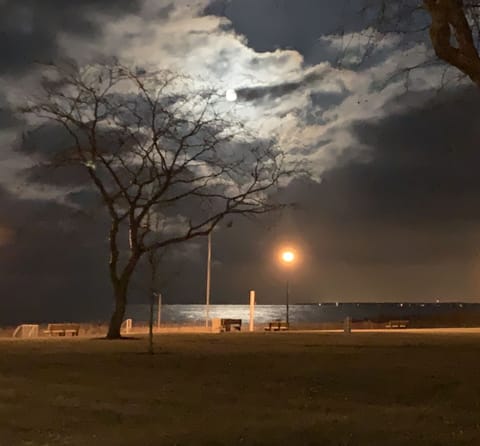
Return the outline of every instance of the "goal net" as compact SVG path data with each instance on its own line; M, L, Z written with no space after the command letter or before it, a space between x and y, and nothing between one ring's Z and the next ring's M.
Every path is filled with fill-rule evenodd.
M133 323L132 319L127 319L125 320L124 320L121 326L121 331L122 331L127 334L131 333L132 329L132 323Z
M13 334L14 339L15 338L31 338L38 337L39 333L39 325L35 324L23 324L18 326L17 326Z

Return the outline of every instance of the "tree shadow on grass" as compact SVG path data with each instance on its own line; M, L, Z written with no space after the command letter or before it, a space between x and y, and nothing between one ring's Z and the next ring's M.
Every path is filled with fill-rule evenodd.
M140 337L122 336L122 337L115 339L110 339L105 336L100 336L102 337L95 337L90 339L90 340L95 341L111 341L109 342L116 341L140 341L143 339Z
M155 351L153 354L147 351L135 352L136 355L145 356L152 356L167 355L171 355L174 353L170 351L164 351L160 350L162 351Z

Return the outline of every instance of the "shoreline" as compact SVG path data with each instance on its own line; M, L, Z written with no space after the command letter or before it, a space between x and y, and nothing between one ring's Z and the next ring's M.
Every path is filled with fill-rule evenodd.
M451 326L386 328L385 324L363 323L359 324L354 322L351 325L351 334L370 333L441 334L480 334L480 324L473 326ZM85 324L80 324L79 336L52 336L45 334L46 324L39 324L38 336L12 338L13 333L16 327L0 327L0 339L75 339L98 338L106 335L108 326L104 324L99 325ZM223 332L215 331L204 325L169 324L159 327L154 327L153 335L172 334L223 334ZM343 324L335 323L327 324L292 324L291 328L281 333L288 334L315 333L319 334L335 333L344 334ZM276 335L281 332L271 332L265 331L265 324L256 324L253 332L249 332L248 325L244 324L241 331L226 332L225 335L245 335L262 333ZM148 325L142 324L134 324L131 330L122 332L123 336L148 336Z

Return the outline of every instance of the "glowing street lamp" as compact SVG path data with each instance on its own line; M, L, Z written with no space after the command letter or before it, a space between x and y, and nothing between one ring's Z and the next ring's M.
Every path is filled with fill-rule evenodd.
M281 256L283 261L284 262L288 264L292 263L295 259L295 255L293 251L287 250L289 251L284 251Z
M290 249L287 249L281 252L281 259L284 264L288 266L292 265L295 261L296 260L296 256L294 251ZM286 287L286 319L287 327L289 324L289 279L287 274Z

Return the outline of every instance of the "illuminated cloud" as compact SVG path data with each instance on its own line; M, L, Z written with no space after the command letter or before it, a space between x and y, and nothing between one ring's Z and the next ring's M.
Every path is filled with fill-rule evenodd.
M283 149L294 159L300 157L308 162L317 178L326 170L340 162L363 155L363 149L357 145L351 131L352 123L360 118L370 119L384 116L383 106L405 87L400 81L381 89L380 83L390 77L398 67L399 59L409 64L419 58L419 46L411 48L409 54L395 49L399 38L390 34L379 40L367 66L357 69L353 67L366 43L365 38L347 34L320 34L314 44L316 55L307 62L304 55L295 49L281 48L260 51L251 47L248 37L237 32L229 19L220 15L204 15L213 2L206 0L157 0L143 0L130 5L119 3L113 12L107 8L100 10L86 7L80 11L74 29L59 26L55 35L55 50L50 56L73 55L81 64L103 57L115 57L141 67L177 70L192 77L198 85L213 87L224 99L228 90L235 90L239 101L222 103L222 111L245 122L261 138L275 137ZM35 72L30 72L21 81L21 89L35 85ZM345 64L340 70L330 56L343 52ZM10 98L18 97L20 84L10 80ZM423 88L431 88L431 84L425 82Z

